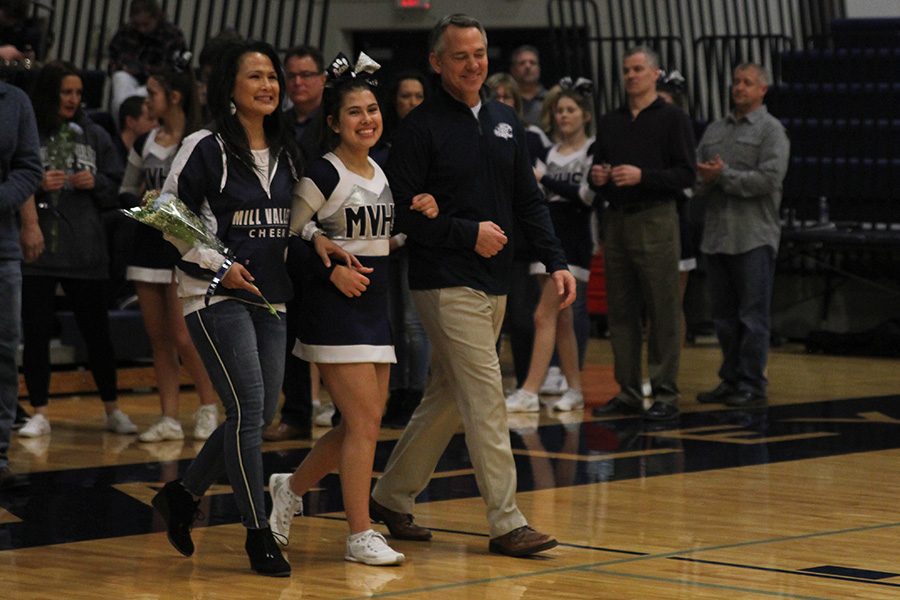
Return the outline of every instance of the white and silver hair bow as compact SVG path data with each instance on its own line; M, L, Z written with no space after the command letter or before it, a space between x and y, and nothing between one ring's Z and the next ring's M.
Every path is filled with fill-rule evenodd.
M559 82L559 85L562 89L574 91L584 96L592 95L593 91L593 82L587 78L579 77L576 79L567 76L562 78Z
M664 84L669 87L681 89L685 86L686 80L679 71L674 69L668 73L662 72L659 79L659 82Z
M380 64L375 61L363 52L360 52L358 59L354 67L351 69L350 61L347 56L342 53L338 54L326 71L328 77L328 81L333 84L342 81L350 79L354 79L358 77L364 79L371 84L377 83L372 76L376 71L380 69Z

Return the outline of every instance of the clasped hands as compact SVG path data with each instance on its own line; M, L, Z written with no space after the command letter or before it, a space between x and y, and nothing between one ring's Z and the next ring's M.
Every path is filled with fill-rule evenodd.
M93 173L89 170L83 170L67 175L65 171L56 169L45 171L41 184L41 189L46 192L54 192L62 189L68 181L74 189L89 190L95 188L95 178Z
M592 184L599 187L611 182L618 187L626 187L638 185L641 181L642 172L640 168L633 165L624 164L613 167L607 163L593 165L590 170L589 176Z
M707 184L712 183L718 178L727 165L718 154L713 158L706 161L697 163L697 172L698 176L702 182Z

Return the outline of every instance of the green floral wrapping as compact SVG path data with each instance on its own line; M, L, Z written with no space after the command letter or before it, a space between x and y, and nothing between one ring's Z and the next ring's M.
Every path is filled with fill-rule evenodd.
M59 131L46 142L48 166L49 170L60 170L69 173L75 169L75 150L78 137L83 134L83 130L78 124L70 122L62 125ZM53 191L48 194L45 208L49 209L57 218L53 219L47 232L47 246L51 253L55 253L58 249L59 233L59 221L62 217L59 211L60 191Z
M57 134L51 137L47 141L47 150L50 170L62 170L66 171L72 168L75 154L76 138L83 132L80 126L74 123L67 123L62 126Z
M122 213L144 224L159 230L167 236L178 240L191 246L213 250L224 256L234 259L227 247L213 234L208 230L202 220L172 193L161 193L154 190L145 193L141 206L128 209L121 209ZM265 304L271 314L279 318L276 310L257 288L256 292Z

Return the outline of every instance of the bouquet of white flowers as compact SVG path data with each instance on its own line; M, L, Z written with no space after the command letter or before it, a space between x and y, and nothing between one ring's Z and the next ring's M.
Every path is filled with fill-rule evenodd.
M146 193L140 206L128 209L120 209L124 214L163 233L168 237L178 240L190 246L213 250L233 262L234 257L223 243L209 231L201 219L173 194L154 190ZM265 304L271 314L279 318L276 310L256 287L256 292ZM214 278L207 292L207 304L219 283L219 278Z
M50 137L47 141L47 150L50 169L67 171L73 167L73 161L75 157L76 138L84 133L82 129L78 124L72 122L62 124L56 135Z
M74 170L76 160L75 155L77 138L83 134L82 128L73 121L62 125L57 133L48 139L46 145L49 170L60 170L69 173ZM52 252L56 252L59 238L59 221L68 222L64 215L59 210L60 190L49 192L47 200L38 203L37 208L48 210L56 217L51 223L47 233L48 241L48 249ZM68 180L63 189L69 189Z

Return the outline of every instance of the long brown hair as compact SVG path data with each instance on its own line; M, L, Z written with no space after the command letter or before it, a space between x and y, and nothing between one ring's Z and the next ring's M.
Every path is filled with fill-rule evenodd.
M31 97L39 133L44 136L50 135L59 129L63 122L59 115L61 86L64 78L68 76L76 76L83 80L80 71L71 63L57 60L46 63L37 76L32 89ZM79 122L83 119L83 112L80 105L74 115L72 121Z

